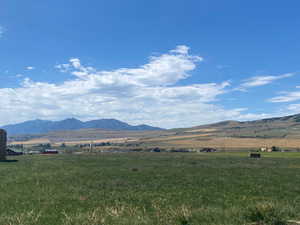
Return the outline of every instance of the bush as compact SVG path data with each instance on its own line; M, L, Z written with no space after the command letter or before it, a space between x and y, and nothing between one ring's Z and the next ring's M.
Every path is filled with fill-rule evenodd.
M251 222L260 225L286 225L287 223L285 219L283 212L279 209L278 205L277 208L274 204L270 203L260 203L262 204L258 204L253 207L249 207L245 215L245 219L249 222Z

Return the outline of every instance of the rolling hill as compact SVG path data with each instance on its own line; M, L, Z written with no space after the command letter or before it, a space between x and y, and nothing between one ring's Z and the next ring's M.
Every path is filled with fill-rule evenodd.
M146 138L140 141L146 142L150 145L154 145L172 147L185 147L189 148L210 147L215 147L219 149L245 149L263 147L280 146L278 147L287 148L300 149L300 114L295 115L258 120L242 122L236 121L224 121L212 124L197 126L189 128L183 128L168 130L169 135L151 138Z
M227 137L250 138L300 138L300 113L295 115L263 119L259 120L242 122L236 121L225 121L217 123L199 126L194 127L186 129L182 129L183 132L187 132L192 133L200 129L209 129L211 130L210 134L221 137Z

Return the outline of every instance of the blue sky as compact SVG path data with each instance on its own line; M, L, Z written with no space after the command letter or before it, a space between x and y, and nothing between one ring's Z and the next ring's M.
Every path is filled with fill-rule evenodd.
M300 112L300 63L300 26L299 1L261 1L171 0L134 0L86 1L72 0L32 1L3 0L0 4L1 9L0 14L0 125L19 122L35 118L56 120L73 117L85 120L101 118L115 118L134 124L146 123L152 125L164 127L185 127L231 119L242 120L250 120L292 114Z

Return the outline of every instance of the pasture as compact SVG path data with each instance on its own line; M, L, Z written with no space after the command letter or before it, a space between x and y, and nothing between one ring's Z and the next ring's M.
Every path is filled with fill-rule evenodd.
M0 174L1 178L0 187L0 224L25 225L97 225L101 224L110 225L186 225L190 224L219 225L264 224L282 225L287 224L287 220L300 220L300 153L264 153L262 159L249 159L246 153L124 153L112 154L99 154L79 155L65 154L50 156L39 155L15 157L20 161L0 163Z

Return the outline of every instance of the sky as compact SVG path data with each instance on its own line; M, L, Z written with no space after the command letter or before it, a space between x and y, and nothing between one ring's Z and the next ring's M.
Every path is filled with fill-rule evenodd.
M283 1L257 0L248 1L234 0L103 0L65 0L37 1L1 0L0 5L0 125L16 123L34 119L59 120L73 117L85 121L93 119L114 118L134 125L145 124L167 128L196 126L226 120L252 120L300 113L300 1L296 0Z

